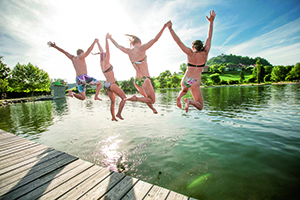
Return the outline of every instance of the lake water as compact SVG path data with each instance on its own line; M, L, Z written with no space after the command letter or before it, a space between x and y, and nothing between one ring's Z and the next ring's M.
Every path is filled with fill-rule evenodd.
M166 90L156 91L157 97L155 106L160 114L154 115L146 105L138 102L126 102L123 112L124 121L112 122L109 108L110 102L107 95L101 94L102 102L94 101L93 96L89 97L83 102L76 99L68 98L64 100L32 102L11 105L0 108L0 129L57 149L97 164L111 169L198 199L299 199L300 167L300 84L284 85L220 87L202 88L204 103L204 108L201 112L193 108L187 113L182 109L176 108L176 97L179 90Z

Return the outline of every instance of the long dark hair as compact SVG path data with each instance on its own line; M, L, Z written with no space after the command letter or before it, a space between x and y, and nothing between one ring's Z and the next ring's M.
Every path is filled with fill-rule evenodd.
M204 47L203 49L204 46L202 41L200 40L196 40L192 42L192 48L193 46L196 50L196 52L198 52L203 51Z

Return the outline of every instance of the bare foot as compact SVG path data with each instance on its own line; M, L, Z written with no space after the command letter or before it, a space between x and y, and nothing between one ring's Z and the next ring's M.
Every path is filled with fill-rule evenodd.
M189 100L186 98L184 99L185 103L185 108L186 114L188 112L189 108Z
M102 101L102 99L101 99L97 96L95 96L94 100L97 100Z
M182 108L181 102L181 98L177 97L177 106L180 108Z
M113 116L112 121L119 121L114 117Z
M73 94L72 90L69 90L68 96L73 98Z
M131 96L133 97L125 98L125 100L133 101L136 101L137 99L136 95Z
M124 118L120 115L117 114L116 117L121 118L119 119L124 120Z
M157 110L154 108L152 109L154 114L158 114Z

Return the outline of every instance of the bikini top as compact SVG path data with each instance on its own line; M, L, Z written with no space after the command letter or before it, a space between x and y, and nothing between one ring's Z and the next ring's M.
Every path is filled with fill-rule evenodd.
M113 66L111 64L110 67L104 71L102 72L105 73L109 72L113 70Z
M203 65L195 65L188 63L187 62L187 66L194 67L205 67L205 63L206 64L205 62Z
M146 57L142 59L142 60L134 62L131 63L135 64L141 64L143 62L147 61L147 55L144 56Z

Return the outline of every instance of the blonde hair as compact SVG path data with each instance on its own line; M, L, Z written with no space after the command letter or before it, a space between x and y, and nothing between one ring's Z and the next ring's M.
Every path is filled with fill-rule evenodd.
M136 36L127 34L125 35L132 38L130 40L129 38L130 44L131 46L135 45L137 43L141 43L141 40Z

